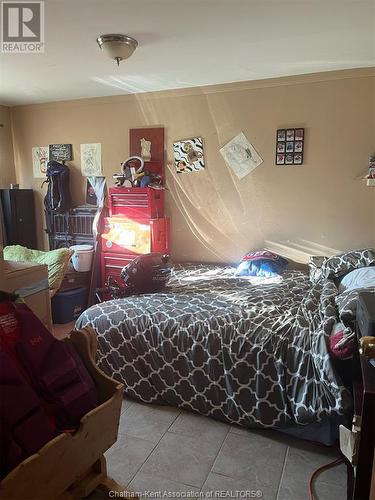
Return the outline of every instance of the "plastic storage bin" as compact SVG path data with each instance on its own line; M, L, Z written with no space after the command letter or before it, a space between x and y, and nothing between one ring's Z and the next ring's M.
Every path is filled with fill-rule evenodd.
M52 318L54 323L63 324L73 321L84 311L87 306L88 294L88 288L79 288L77 289L57 293L52 299Z

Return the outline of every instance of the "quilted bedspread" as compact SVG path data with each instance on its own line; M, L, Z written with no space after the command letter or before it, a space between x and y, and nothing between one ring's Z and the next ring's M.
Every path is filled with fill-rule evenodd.
M288 271L278 278L235 278L233 267L198 265L175 266L171 280L164 292L133 296L101 303L86 310L77 321L77 327L92 325L98 334L98 364L102 370L124 384L126 393L131 397L147 402L164 403L189 409L218 419L248 427L283 427L296 424L307 424L343 414L351 405L351 397L335 373L326 347L327 339L339 314L335 302L337 288L331 280L312 285L306 272Z

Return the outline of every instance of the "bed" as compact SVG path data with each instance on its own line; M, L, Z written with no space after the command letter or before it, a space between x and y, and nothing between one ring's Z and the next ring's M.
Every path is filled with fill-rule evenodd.
M77 321L77 327L92 326L98 334L98 364L102 370L124 384L126 394L143 402L174 405L241 426L285 429L340 420L351 408L353 399L336 374L327 350L327 339L340 313L336 305L337 288L332 280L312 284L307 273L300 271L286 271L282 276L273 278L241 278L234 276L234 267L196 264L176 265L166 290L160 293L137 295L98 304L85 311Z

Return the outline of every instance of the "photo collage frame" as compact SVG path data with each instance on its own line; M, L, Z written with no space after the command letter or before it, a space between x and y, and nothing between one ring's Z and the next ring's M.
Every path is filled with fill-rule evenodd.
M289 128L287 129L278 129L276 137L276 150L275 163L280 166L291 165L303 165L304 143L304 128Z

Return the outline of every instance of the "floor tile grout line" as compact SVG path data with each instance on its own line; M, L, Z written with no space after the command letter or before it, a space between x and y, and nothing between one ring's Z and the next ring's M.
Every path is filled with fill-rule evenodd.
M285 470L289 454L289 450L290 448L291 447L287 446L284 457L283 465L278 486L276 495L275 500L278 500L279 495L281 490L282 480L283 482L284 474Z
M147 456L140 466L136 471L129 481L127 485L127 486L131 483L138 473L142 467L154 451L159 444L162 439L168 431L169 429L177 418L181 413L181 410L179 410L179 414L178 412L175 417L171 422L169 426L165 431Z
M128 482L127 486L134 480L136 476L140 471L140 470L159 444L162 439L168 432L174 434L184 437L191 437L171 431L170 429L176 420L182 413L184 410L179 408L179 412L176 416L171 422L169 426L163 434L150 452L137 470ZM203 482L202 487L195 485L183 483L179 483L189 487L196 488L201 491L208 478L209 475L212 471L212 466L208 473ZM213 465L216 461L217 457L221 450L225 440L228 435L230 431L230 425L228 425L228 429L222 440L220 447L214 458Z
M179 412L169 426L164 432L158 441L152 441L149 439L144 437L140 437L137 435L130 434L130 432L121 433L120 429L119 431L118 429L118 434L121 435L127 435L133 438L140 439L144 441L146 441L155 445L159 444L160 441L165 434L167 432L168 432L171 426L179 415L180 415L182 411L178 408L170 406L165 406L165 408L175 408L179 410ZM137 405L138 401L132 401L130 406L129 406L123 410L120 414L120 419L123 414L124 414L126 410L130 409L132 406ZM154 404L150 404L151 408Z
M209 475L211 474L209 473L214 473L213 470L213 468L216 462L218 456L223 447L225 441L230 432L230 424L228 427L228 430L223 439L219 449L215 457L211 467L205 479L201 488L200 487L200 491L202 491L202 489L206 483Z
M185 483L180 483L191 487L198 488L200 492L201 492L207 480L209 475L212 471L212 466L205 478L201 487L194 485L189 485ZM230 426L228 423L228 429L222 440L220 447L218 451L215 456L213 463L214 464L218 455L219 454L225 440L230 431ZM178 435L184 437L194 437L175 432L170 430L174 422L172 422L170 426L165 433L166 434L167 432ZM187 411L185 410L181 410L180 415L183 411ZM207 418L211 417L203 415Z
M188 433L184 433L184 431L178 430L172 430L169 428L166 432L180 436L193 438L194 439L198 439L201 437L198 435L190 434ZM219 439L225 439L228 433L228 430L224 435ZM209 441L213 441L213 438L211 437L206 439ZM215 457L216 459L216 454Z
M119 436L130 438L136 440L142 441L155 446L160 443L158 442L160 441L154 442L156 441L151 441L148 439L143 438L138 436L135 436L126 432L124 433L118 433L118 437ZM111 448L110 449L105 453L110 452ZM113 445L114 447L117 442L116 440L116 443Z
M124 414L122 413L125 413L125 411L131 408L133 404L134 403L130 403L129 406L127 406L121 411L120 416Z

